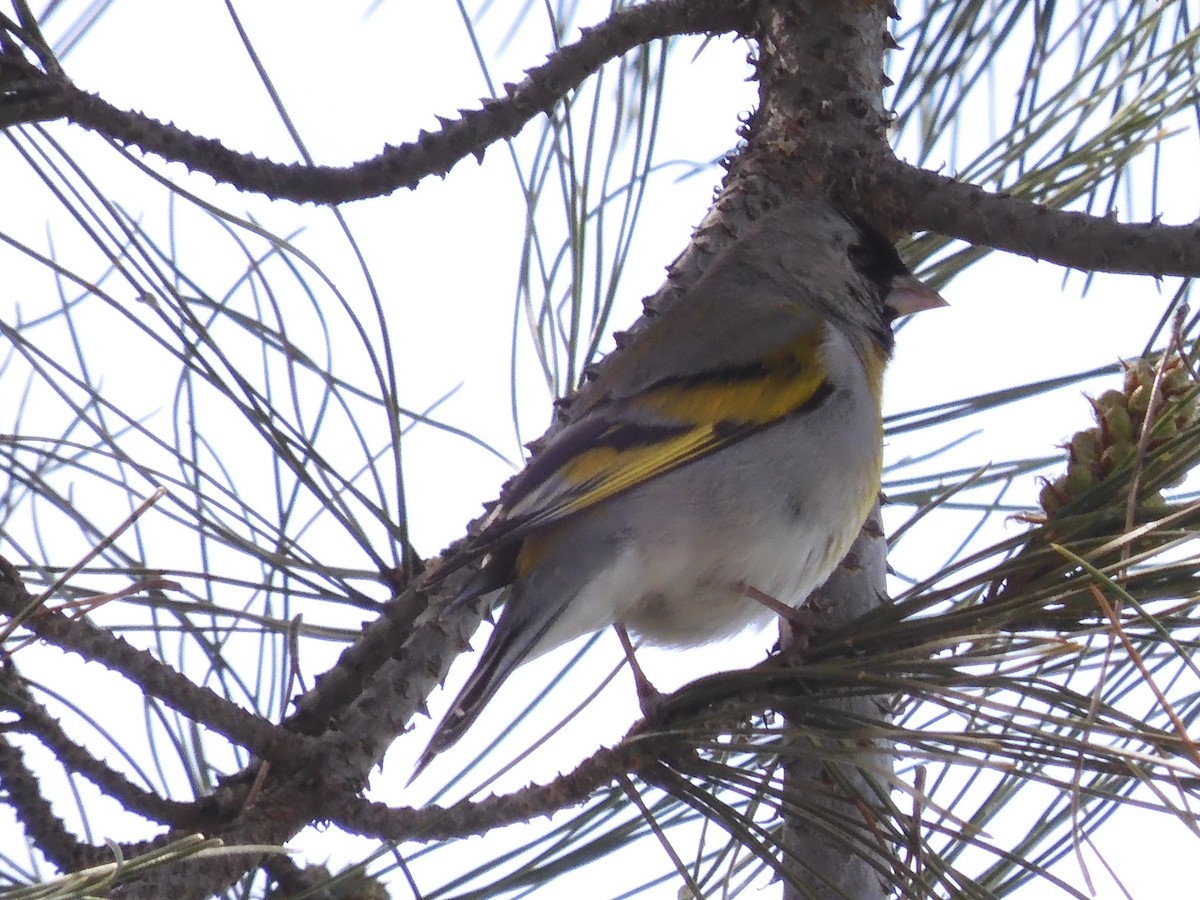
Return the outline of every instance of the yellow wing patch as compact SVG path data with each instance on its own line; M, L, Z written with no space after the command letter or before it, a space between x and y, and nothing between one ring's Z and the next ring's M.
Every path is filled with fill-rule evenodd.
M780 350L768 355L750 376L744 373L650 388L630 400L631 405L643 411L656 413L669 423L697 426L680 434L637 447L597 446L581 453L562 466L558 473L565 482L585 488L577 496L561 504L561 514L574 513L724 446L742 426L757 427L767 425L803 407L816 396L824 383L825 372L820 364L819 347L824 336L823 329L814 329Z
M643 422L647 414L661 418L664 433L677 428L674 434L662 434L647 443L633 446L599 442L568 459L549 477L559 486L533 510L527 508L518 528L529 531L516 560L517 577L534 566L554 537L537 535L539 527L582 511L674 469L705 456L804 407L828 389L819 351L825 335L821 327L810 331L751 366L660 384L626 400L637 413L636 419Z
M824 382L825 372L820 362L819 349L824 337L824 328L809 331L790 344L764 358L752 377L703 381L683 385L669 384L643 392L633 401L636 406L677 421L701 425L723 422L766 425L800 408L814 396Z
M598 447L579 455L560 470L560 476L570 484L592 485L577 497L561 505L562 514L569 514L599 502L662 473L704 455L718 442L712 425L695 429L651 445L628 449Z
M557 520L584 510L665 472L702 457L725 442L716 435L713 426L695 429L652 445L630 449L599 447L580 454L559 470L559 478L582 489L576 496L561 499L552 509L552 519ZM545 536L536 531L524 540L515 562L517 578L523 577L535 568L553 543L554 535L552 531Z

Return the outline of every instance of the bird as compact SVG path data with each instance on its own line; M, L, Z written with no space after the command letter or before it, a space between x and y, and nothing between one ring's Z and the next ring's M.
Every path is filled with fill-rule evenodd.
M435 580L473 559L479 571L446 607L449 611L503 588L503 607L477 666L434 731L412 778L465 733L516 667L577 637L616 625L628 649L628 632L647 643L677 648L701 645L767 622L774 613L762 597L796 608L829 577L847 552L878 497L882 466L882 378L893 348L895 318L946 304L940 295L913 276L890 241L863 219L826 202L793 199L765 213L714 258L700 277L624 335L569 402L522 470L502 488L498 501Z

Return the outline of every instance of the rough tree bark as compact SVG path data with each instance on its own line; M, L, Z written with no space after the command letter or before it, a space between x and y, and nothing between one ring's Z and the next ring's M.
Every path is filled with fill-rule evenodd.
M1044 210L904 166L888 148L883 68L890 3L871 0L665 0L618 12L495 101L430 135L347 170L281 166L233 153L213 142L116 109L74 87L30 29L8 25L0 53L0 125L64 118L248 189L303 201L334 202L410 187L519 130L605 61L648 40L671 34L736 31L754 42L761 103L742 131L746 144L731 156L721 191L651 306L694 281L713 257L765 210L791 197L816 198L848 207L893 234L925 228L1084 267L1165 274L1200 272L1198 228L1139 227ZM358 799L370 771L423 705L480 621L479 611L465 610L449 621L434 621L419 581L404 587L278 729L194 685L176 681L167 666L80 622L50 611L26 623L39 637L121 671L162 702L253 751L258 761L205 800L156 811L174 833L199 831L234 844L280 844L314 821L333 820L351 831L395 839L462 835L578 803L620 773L654 766L657 745L648 741L605 751L547 788L438 811L435 818ZM842 895L869 900L887 895L877 869L798 821L790 821L783 844L789 897ZM287 863L232 855L168 868L120 886L114 895L131 898L203 898L221 890L261 864L285 887L300 875ZM844 567L822 593L819 625L848 621L883 598L884 543L874 522L853 549L854 566ZM799 761L788 768L789 788L829 784L823 765ZM4 613L14 615L30 600L8 569L0 593ZM82 847L49 854L64 868L103 860L107 849ZM863 764L886 767L886 748L862 746ZM29 798L30 815L44 822L49 814L37 809L36 790ZM833 799L830 805L852 819L861 811ZM874 701L847 701L850 714ZM451 578L442 591L452 595L459 581Z

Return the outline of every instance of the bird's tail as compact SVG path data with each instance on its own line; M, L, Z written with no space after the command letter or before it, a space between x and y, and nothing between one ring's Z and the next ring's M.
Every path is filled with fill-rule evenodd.
M515 669L527 659L556 617L547 617L543 622L533 622L521 615L521 609L514 607L511 598L500 618L476 668L435 730L434 734L418 762L409 783L418 776L434 757L457 742L475 721L483 709Z

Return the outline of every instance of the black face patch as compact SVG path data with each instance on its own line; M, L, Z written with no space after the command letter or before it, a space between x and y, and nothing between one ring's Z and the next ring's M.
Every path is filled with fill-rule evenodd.
M851 214L850 218L854 223L858 232L858 241L850 246L849 254L856 269L880 287L884 296L890 288L894 279L910 274L892 243L872 226L860 217Z

